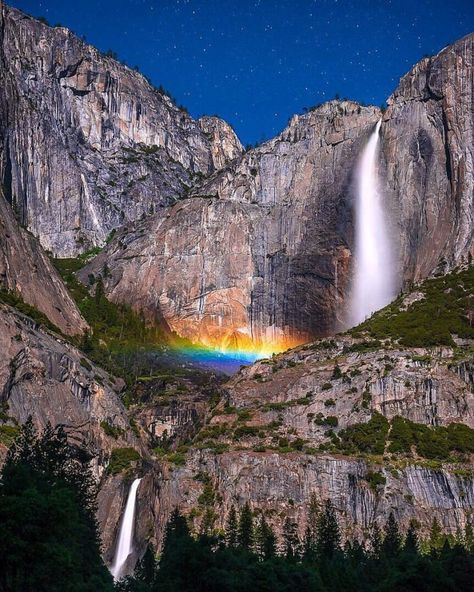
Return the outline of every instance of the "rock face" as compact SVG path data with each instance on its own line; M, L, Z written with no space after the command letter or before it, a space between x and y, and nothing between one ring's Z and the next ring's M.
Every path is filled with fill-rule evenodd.
M113 271L105 286L113 300L129 302L152 317L163 318L182 336L222 349L281 350L344 325L353 243L352 186L355 163L381 111L348 101L332 101L305 115L294 116L280 136L244 154L239 141L226 123L210 116L195 121L137 73L96 51L64 28L50 28L15 10L2 7L0 173L7 196L23 221L45 247L64 257L103 243L112 229L123 227L116 239L87 272L99 273L106 262ZM381 131L380 171L394 236L398 239L400 276L406 283L426 276L438 267L451 268L473 250L473 39L471 35L414 66L388 101Z
M72 443L90 452L97 478L102 476L107 465L112 448L123 446L137 446L138 442L131 431L127 415L116 391L120 390L122 384L113 380L108 374L89 361L75 348L57 336L38 327L32 320L4 305L0 305L0 350L2 354L0 361L0 402L10 421L24 423L31 414L37 428L41 431L49 421L53 426L60 424L64 426ZM104 432L103 421L117 429L116 438Z
M107 293L113 300L130 302L152 315L154 310L160 310L172 329L184 336L211 346L227 349L283 349L306 340L313 334L328 334L333 328L347 288L350 255L347 238L351 235L351 172L364 141L380 115L378 109L361 107L353 102L331 102L304 116L295 116L286 130L279 137L247 153L192 191L192 196L144 222L133 232L119 233L116 240L83 271L83 276L99 273L106 263L111 271L105 281Z
M457 264L474 252L474 108L474 35L472 34L441 51L434 57L423 59L401 80L398 88L388 100L388 108L384 115L382 131L387 190L394 202L398 203L402 269L406 280L419 279L429 274L439 265L442 270Z
M420 457L401 456L389 452L390 434L383 455L350 455L319 450L318 446L331 440L327 426L319 418L337 417L338 422L331 430L338 433L349 426L366 423L376 411L389 419L400 416L425 425L447 425L458 422L474 427L474 395L471 363L457 359L450 348L430 350L431 358L421 349L381 348L360 352L360 340L345 336L327 342L318 342L260 362L242 371L227 383L225 400L208 415L206 424L191 443L183 467L164 462L158 472L150 472L147 478L155 484L142 499L139 530L150 524L149 535L159 545L169 512L177 506L186 514L190 513L196 530L205 511L212 508L217 514L215 527L223 527L231 505L239 507L248 502L255 511L264 511L279 533L286 515L296 521L303 535L310 496L313 492L322 505L327 498L334 503L340 521L351 535L366 536L375 523L382 526L392 510L405 529L412 518L418 521L422 533L427 533L434 517L452 534L464 526L474 508L474 479L469 458L460 463L434 463ZM181 414L174 410L174 422L186 424L190 405L185 399ZM170 411L163 408L163 420ZM340 372L334 373L336 359ZM372 481L375 473L380 481Z
M89 327L82 317L60 278L36 239L18 225L11 208L0 191L0 288L17 293L27 303L33 306L42 312L64 333L69 335L81 333Z
M361 537L367 537L374 524L383 525L392 510L404 529L408 528L411 518L419 521L422 533L427 533L435 516L447 532L455 534L457 529L463 527L474 506L474 478L460 476L448 470L435 470L419 466L409 466L396 472L356 459L330 456L310 457L297 453L284 455L267 452L250 452L229 452L216 456L206 451L193 453L185 467L175 469L163 479L161 489L155 499L155 504L144 509L144 516L155 515L155 540L161 543L164 526L171 510L178 505L185 514L198 507L203 513L204 509L198 500L204 489L195 476L204 474L208 475L219 503L215 506L218 514L217 527L224 527L224 518L232 505L241 507L248 501L254 511L263 511L280 535L284 519L287 515L299 525L300 537L304 533L309 498L313 492L322 506L325 500L332 499L340 522L349 533ZM369 483L368 472L380 469L386 481L382 489L374 490ZM197 529L200 521L199 515L194 521Z
M241 153L242 148L231 127L216 118L208 117L196 122L165 95L152 87L142 75L101 54L64 28L51 28L1 3L0 28L0 176L8 199L21 215L23 222L45 248L60 256L71 256L92 246L102 244L112 229L151 213L160 205L172 203L187 192L196 176L207 175Z
M106 261L113 270L106 286L108 294L116 301L128 301L152 314L160 309L172 328L185 337L219 348L279 351L315 336L326 335L345 324L345 310L352 264L353 234L352 218L353 178L357 158L376 121L382 117L380 110L350 102L332 101L305 115L293 117L288 127L276 138L248 152L191 189L189 198L170 208L164 209L127 236L121 236L83 273L98 272ZM438 268L447 270L473 254L474 225L473 114L473 36L471 35L415 66L388 101L389 107L383 115L379 172L398 254L400 281L405 283L425 277Z

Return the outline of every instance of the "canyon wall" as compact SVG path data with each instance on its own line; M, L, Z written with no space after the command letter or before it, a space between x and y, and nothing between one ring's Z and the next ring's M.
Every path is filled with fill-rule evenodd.
M46 315L50 321L64 333L70 335L82 333L88 326L53 266L36 239L24 229L20 227L9 204L5 200L0 189L0 289L15 293L24 301Z

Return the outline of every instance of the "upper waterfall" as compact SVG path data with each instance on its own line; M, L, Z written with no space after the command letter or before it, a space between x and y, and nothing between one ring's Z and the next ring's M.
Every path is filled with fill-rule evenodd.
M129 493L122 521L114 562L110 570L115 580L118 579L123 575L123 571L128 558L132 551L135 511L136 497L139 484L142 479L138 478L133 481Z
M379 185L377 163L381 121L379 120L362 153L357 169L357 191L355 205L355 246L352 288L350 301L349 320L351 326L356 325L391 301L395 295L395 272L393 260L393 250L389 234L389 228L383 206L382 196Z

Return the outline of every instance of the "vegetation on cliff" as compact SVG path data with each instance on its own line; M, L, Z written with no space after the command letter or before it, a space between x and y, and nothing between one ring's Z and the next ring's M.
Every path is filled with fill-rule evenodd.
M104 293L102 276L89 278L90 286L94 286L93 295L77 278L75 274L82 268L87 260L87 254L78 258L60 259L53 260L55 266L69 290L79 309L91 328L91 332L85 334L79 344L82 350L94 361L111 372L124 378L131 380L140 374L140 367L134 354L142 349L156 348L169 342L169 334L161 327L155 324L147 324L143 315L134 311L130 306L111 302Z
M440 345L455 346L453 336L474 339L474 266L470 266L439 277L430 278L415 288L419 298L410 304L404 304L404 295L400 296L391 304L351 331L354 336L366 331L375 339L384 339L389 337L407 347L427 347Z

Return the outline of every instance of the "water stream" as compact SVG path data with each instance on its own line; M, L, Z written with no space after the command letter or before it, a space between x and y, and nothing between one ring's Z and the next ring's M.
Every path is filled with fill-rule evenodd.
M126 504L125 511L123 515L114 562L110 570L113 576L116 580L122 577L127 560L133 549L133 539L135 516L136 497L139 484L142 479L139 478L134 480L130 488Z
M384 307L394 298L396 285L393 252L387 220L383 207L383 201L379 185L377 165L381 120L376 125L361 155L357 169L357 190L355 206L355 239L354 270L349 315L349 324L353 326L358 324L368 317L374 312Z

